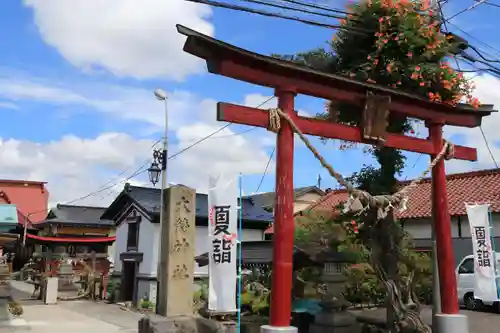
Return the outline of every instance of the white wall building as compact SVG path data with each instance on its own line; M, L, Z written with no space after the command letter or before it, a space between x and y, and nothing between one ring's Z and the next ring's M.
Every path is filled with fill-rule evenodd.
M156 279L160 245L159 217L160 207L160 189L131 186L127 183L124 189L101 217L111 219L117 224L114 262L115 266L113 275L121 278L122 291L121 300L135 302L146 295L150 300L155 301L156 293ZM266 211L249 199L243 199L243 230L242 237L243 241L259 241L264 239L264 231L272 220L272 214ZM196 234L195 253L199 255L209 251L208 222L208 203L206 194L196 194ZM207 266L200 268L195 264L195 276L201 277L208 274Z

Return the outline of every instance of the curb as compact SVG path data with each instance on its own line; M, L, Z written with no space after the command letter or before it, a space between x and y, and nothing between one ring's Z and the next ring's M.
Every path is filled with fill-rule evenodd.
M28 322L26 320L19 318L10 318L12 319L4 320L0 321L0 327L24 327L29 326Z

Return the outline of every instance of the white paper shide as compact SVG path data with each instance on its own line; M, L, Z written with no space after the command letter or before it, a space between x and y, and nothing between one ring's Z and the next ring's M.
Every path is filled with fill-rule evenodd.
M236 178L224 179L223 174L217 177L209 176L208 204L209 228L209 295L208 310L215 312L236 312L237 262L238 223L237 218L238 211L237 206L238 191Z
M477 205L466 205L466 208L469 222L471 238L472 238L475 267L474 276L474 296L483 301L497 301L497 291L495 271L495 253L492 245L491 228L489 218L489 204Z

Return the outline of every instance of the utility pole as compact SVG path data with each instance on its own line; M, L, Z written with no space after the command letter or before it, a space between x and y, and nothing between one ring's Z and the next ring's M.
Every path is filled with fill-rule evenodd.
M166 225L168 217L165 215L164 210L165 193L167 186L167 177L168 141L168 99L166 93L160 89L156 89L154 93L155 97L159 100L164 102L164 128L163 145L160 159L161 165L161 185L160 208L160 212L159 235L162 235L162 228ZM165 273L161 270L160 259L160 254L158 255L157 272L157 291L156 304L157 302L156 310L157 314L162 307L158 306L158 302L163 302L160 296L160 290L166 286L159 286L164 280L161 275ZM161 245L159 251L163 251L167 249L162 249Z

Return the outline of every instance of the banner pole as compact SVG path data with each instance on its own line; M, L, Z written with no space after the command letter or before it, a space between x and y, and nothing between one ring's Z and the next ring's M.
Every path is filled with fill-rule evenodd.
M243 225L242 227L243 221L243 200L242 179L242 175L240 172L239 177L239 209L238 240L238 245L239 243L238 252L238 272L237 276L238 280L238 302L237 325L238 323L237 329L237 333L241 333L241 305L242 283L242 237Z
M491 242L493 255L493 262L495 273L495 277L494 277L497 290L497 296L500 300L500 289L498 283L498 278L496 274L498 268L497 265L497 261L496 250L494 233L493 220L491 205L490 203L488 211L489 215L490 235Z

